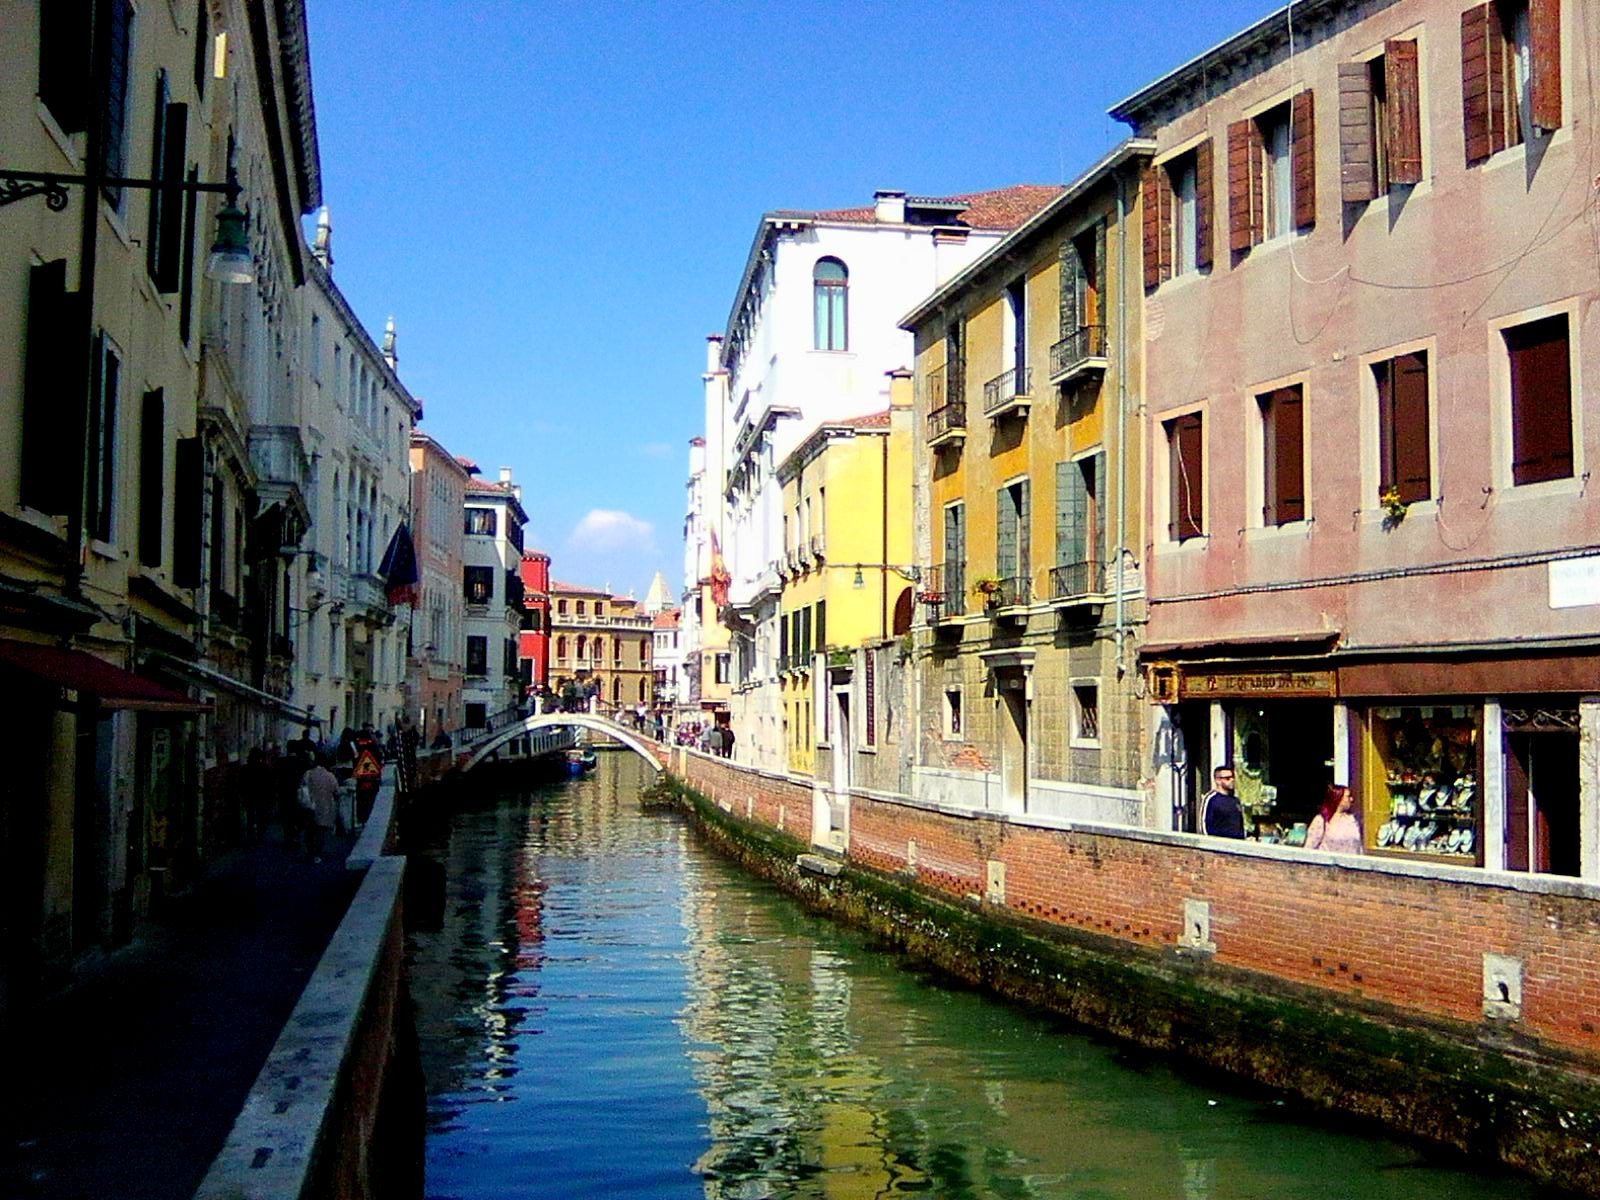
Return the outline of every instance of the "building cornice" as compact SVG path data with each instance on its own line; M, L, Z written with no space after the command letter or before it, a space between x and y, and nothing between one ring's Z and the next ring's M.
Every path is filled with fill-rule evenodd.
M390 365L325 266L313 256L307 258L307 272L351 331L351 336L359 343L370 368L384 380L387 387L398 395L410 408L414 421L421 421L423 414L422 403L411 394Z

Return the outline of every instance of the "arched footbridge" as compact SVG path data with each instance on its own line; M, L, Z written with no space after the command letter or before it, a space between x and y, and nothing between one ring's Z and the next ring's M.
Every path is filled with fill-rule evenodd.
M619 742L642 757L658 772L664 768L667 753L665 748L645 737L637 730L592 713L552 712L532 715L509 723L497 729L485 739L470 748L469 756L460 768L464 772L497 755L500 750L515 739L541 730L559 727L578 727L602 734Z

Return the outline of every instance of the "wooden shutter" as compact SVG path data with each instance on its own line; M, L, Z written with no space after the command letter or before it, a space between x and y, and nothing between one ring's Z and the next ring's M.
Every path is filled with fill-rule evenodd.
M1253 139L1254 121L1248 118L1231 123L1228 128L1228 193L1230 250L1235 253L1244 253L1259 239L1256 235L1256 216L1252 211L1251 177L1254 171Z
M1018 573L1024 580L1031 579L1031 513L1030 480L1024 479L1014 486L1018 487L1017 522L1018 526L1017 539L1018 549L1017 553Z
M197 192L190 190L184 194L181 257L179 287L179 317L180 335L185 345L191 345L193 320L194 294L195 241L197 206ZM192 184L199 181L198 168L190 166L185 179Z
M1572 476L1573 464L1570 364L1567 319L1563 314L1505 331L1510 369L1513 466L1513 483L1519 485Z
M151 193L162 197L158 217L152 217L156 228L156 245L152 247L152 279L160 293L169 294L178 290L182 280L183 247L182 240L185 228L185 196L177 191ZM175 182L184 178L188 105L168 102L165 109L165 127L162 141L164 153L159 178Z
M1392 483L1403 502L1408 504L1428 499L1431 494L1431 477L1428 380L1428 366L1426 352L1416 352L1393 359L1392 423L1394 476Z
M49 110L62 131L70 135L85 132L88 127L88 90L84 83L91 75L91 0L46 0L38 6L39 18L38 96Z
M1167 275L1163 273L1163 249L1167 241L1161 217L1161 188L1167 184L1165 167L1147 165L1144 170L1141 186L1142 222L1143 281L1147 291L1156 288Z
M1493 2L1468 9L1461 16L1463 123L1466 162L1469 166L1488 158L1492 152L1489 74L1489 13Z
M1559 128L1562 122L1561 75L1560 0L1529 0L1529 21L1531 60L1531 121L1534 126L1546 132Z
M1375 147L1373 142L1371 80L1370 66L1364 62L1338 64L1340 165L1341 171L1341 202L1348 204L1365 202L1378 196Z
M996 575L1001 578L1010 578L1017 574L1017 511L1009 487L1001 487L996 494Z
M1094 226L1094 259L1092 277L1089 281L1090 287L1085 289L1080 315L1083 325L1106 326L1105 309L1107 290L1107 254L1108 224L1103 219Z
M174 535L174 582L180 587L196 587L200 584L203 535L203 457L200 437L179 438L176 444L173 505Z
M1059 462L1056 469L1056 562L1058 566L1069 566L1084 559L1087 499L1082 483L1082 471L1076 462Z
M1269 525L1279 525L1304 519L1305 512L1304 487L1304 416L1302 389L1298 385L1273 391L1265 399L1264 521Z
M1169 425L1171 516L1168 534L1175 540L1180 541L1203 534L1203 495L1202 416L1196 412L1178 418Z
M1416 184L1422 180L1418 51L1417 42L1410 40L1386 41L1384 60L1386 98L1384 135L1388 152L1388 176L1390 184Z
M1059 259L1059 285L1060 337L1065 338L1076 332L1080 326L1079 291L1082 275L1082 262L1073 240L1069 237L1062 242Z
M1292 132L1290 149L1294 223L1297 228L1308 228L1316 223L1316 166L1314 93L1308 89L1295 95L1292 102L1291 115Z
M815 606L816 612L815 620L816 642L818 650L825 650L827 645L826 638L826 600L818 600Z
M1109 491L1106 453L1102 450L1091 459L1092 473L1086 488L1088 495L1088 515L1091 531L1089 543L1091 560L1094 565L1092 571L1104 567L1107 561L1108 521L1105 499ZM1096 592L1102 590L1091 573L1090 590Z
M165 492L165 411L163 390L158 388L143 394L140 422L138 540L139 561L143 566L160 567L163 558L166 499Z
M1196 203L1195 226L1196 237L1195 260L1197 268L1201 270L1209 269L1213 265L1214 251L1213 157L1212 142L1208 137L1195 148L1195 189Z
M102 111L102 164L108 176L124 176L125 158L124 135L126 127L129 62L130 58L132 14L130 0L111 0L106 52L109 58L104 107ZM103 190L116 203L120 196L120 188L108 187Z
M62 457L70 445L71 414L82 404L82 395L74 395L69 364L82 357L72 352L74 331L68 327L70 307L67 302L65 259L30 267L25 349L20 486L22 504L45 513L64 514L69 510L66 481L71 474L70 463L64 468Z

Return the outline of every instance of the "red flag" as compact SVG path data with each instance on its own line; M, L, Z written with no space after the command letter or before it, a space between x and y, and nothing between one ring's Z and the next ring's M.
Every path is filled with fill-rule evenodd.
M714 530L711 535L712 556L710 578L713 603L719 608L727 606L732 579L721 553L719 539Z

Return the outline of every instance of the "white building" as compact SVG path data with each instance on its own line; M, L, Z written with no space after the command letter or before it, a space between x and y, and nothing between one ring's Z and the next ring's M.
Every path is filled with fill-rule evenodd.
M521 487L513 482L511 468L501 467L498 481L473 479L466 485L462 544L466 647L464 691L465 728L480 728L496 714L521 702L518 638L523 604L521 565L527 516L520 503Z
M391 536L410 511L409 439L422 408L398 379L393 319L389 321L381 349L369 336L333 280L332 231L326 208L322 210L307 276L304 346L305 440L310 462L306 492L312 525L305 540L300 609L292 614L296 625L293 700L322 721L328 734L370 722L380 731L398 719L405 706L406 627L388 601L378 569Z
M899 191L878 191L873 206L837 211L768 213L760 221L717 356L704 376L706 401L706 498L722 510L711 520L731 579L727 603L717 615L731 634L733 670L730 716L736 732L735 757L766 769L782 771L787 762L778 679L777 607L780 583L776 566L783 544L781 489L774 470L818 424L884 411L889 405L887 371L911 365L912 336L898 327L900 316L1060 192L1056 187L1026 185L948 198L910 197ZM700 628L696 646L709 640Z

